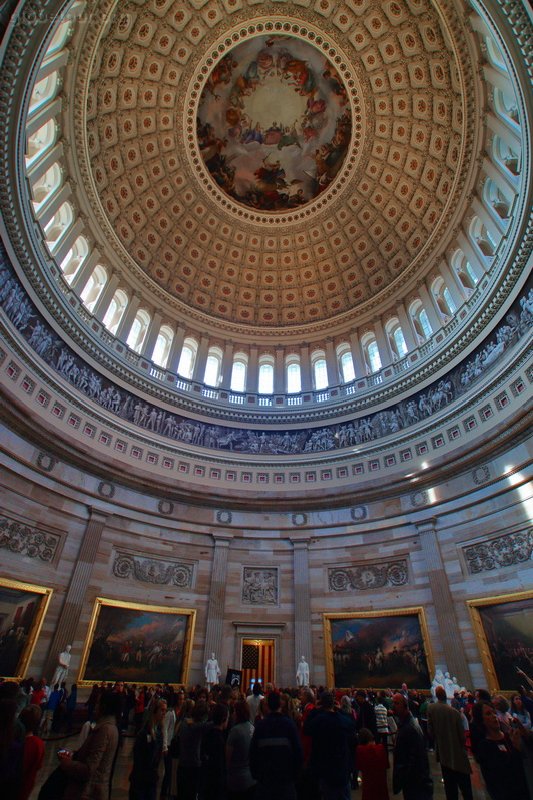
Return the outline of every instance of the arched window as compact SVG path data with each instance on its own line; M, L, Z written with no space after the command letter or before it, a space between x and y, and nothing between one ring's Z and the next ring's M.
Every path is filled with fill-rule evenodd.
M505 121L510 123L514 126L519 126L519 114L517 102L515 96L507 92L502 91L500 88L494 88L494 108L497 115Z
M513 146L506 142L500 136L494 135L492 148L495 161L500 164L503 169L514 178L520 174L520 153L517 153Z
M34 162L38 157L52 147L56 139L57 133L57 126L54 119L51 119L46 122L34 133L28 138L26 160L27 167Z
M221 350L216 347L211 347L208 352L204 374L203 382L207 385L214 387L218 386L221 373L222 359L223 355Z
M362 347L365 359L368 374L374 373L380 371L382 367L381 359L376 339L374 334L368 333L362 338Z
M446 321L452 317L456 310L456 307L452 297L442 278L437 278L432 285L432 292L439 310Z
M349 383L355 380L355 370L351 350L345 348L341 353L339 359L340 373L342 377L342 381L345 383Z
M481 221L478 217L475 216L470 226L470 234L473 242L482 255L489 258L493 256L496 250L496 243L485 225Z
M295 354L292 354L286 358L286 379L287 393L292 394L296 394L301 392L301 369L299 356Z
M173 330L167 325L163 325L160 329L152 355L152 361L160 367L166 367L174 335Z
M433 331L426 311L422 304L421 300L416 300L410 306L409 311L418 339L421 344L431 336Z
M89 311L93 310L108 279L108 276L105 268L101 265L96 265L83 290L80 296L84 304Z
M314 385L315 390L321 390L327 388L329 384L327 367L327 363L324 352L320 350L313 353L311 357L312 372Z
M181 353L177 371L179 375L187 379L192 379L198 346L198 344L196 340L192 338L185 338Z
M490 213L498 216L501 220L508 221L510 216L510 209L512 202L504 194L502 190L498 187L494 181L488 179L485 183L483 194L483 198Z
M488 60L495 68L504 73L508 73L508 72L504 57L501 50L491 35L485 36L486 49Z
M47 102L56 96L59 86L59 75L57 69L45 77L38 81L35 85L30 99L29 112L30 115Z
M133 350L138 353L140 353L147 333L151 318L149 314L146 310L141 309L137 313L129 332L126 344Z
M64 202L57 211L44 229L44 237L52 252L53 252L69 227L72 224L74 217L72 206L68 202Z
M232 391L239 392L246 392L247 365L248 361L246 355L242 353L237 353L234 357L232 367L230 387Z
M272 394L274 390L274 364L270 357L262 357L259 362L258 379L258 394Z
M34 209L37 213L44 203L59 189L62 184L62 174L58 163L53 163L47 170L32 186L32 193Z
M398 318L394 318L389 320L385 328L388 335L390 348L394 359L401 359L409 352L406 344L404 335L399 322Z
M85 236L78 236L73 245L61 263L60 266L66 281L70 284L79 270L80 267L87 257L89 252L89 247Z
M115 334L128 304L128 299L124 290L118 289L115 293L105 314L103 321L103 325L108 329L110 333Z
M52 38L46 52L46 58L58 51L67 43L72 31L72 23L70 19L67 19L59 25Z
M458 250L454 255L452 259L452 267L467 295L471 294L478 282L478 278L471 265L462 251Z

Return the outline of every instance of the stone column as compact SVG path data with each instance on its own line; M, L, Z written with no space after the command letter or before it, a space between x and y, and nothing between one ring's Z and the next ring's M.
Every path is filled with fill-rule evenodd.
M93 310L93 316L102 323L111 302L120 282L120 276L116 273L112 273Z
M174 335L170 350L166 368L169 372L177 373L180 359L185 337L185 330L179 324L175 329Z
M204 666L213 651L216 654L221 672L221 679L223 682L225 675L224 669L220 661L222 651L224 614L227 578L227 567L230 544L232 540L231 536L219 536L214 537L214 545L211 582L207 612L205 644L204 651Z
M192 380L198 382L203 382L204 380L205 371L208 354L209 340L207 336L202 336L200 340L199 346L197 351L193 369Z
M104 513L90 509L90 515L63 605L52 641L43 674L50 680L55 670L59 653L63 651L66 645L72 643L77 637L80 617L83 609L96 555L98 551L102 534L108 518Z
M126 342L141 303L141 298L138 293L134 292L129 300L118 327L115 336L122 341Z
M229 391L231 388L231 382L234 357L234 346L232 341L225 343L221 369L221 374L220 387Z
M297 663L303 654L310 665L310 681L313 682L313 673L314 669L312 645L310 593L309 588L309 540L292 540L293 548L294 588L294 609L295 657L293 683L295 682Z
M423 553L438 625L443 654L448 670L452 676L456 676L460 685L470 685L471 679L468 663L465 657L458 622L455 611L454 602L440 551L436 529L436 519L432 518L417 524L417 529Z
M162 320L162 313L160 310L156 310L153 314L141 350L141 355L148 360L152 360L153 353L160 331Z
M387 335L384 330L383 325L380 319L375 319L372 324L375 333L376 341L381 361L382 368L384 368L392 363L392 354Z

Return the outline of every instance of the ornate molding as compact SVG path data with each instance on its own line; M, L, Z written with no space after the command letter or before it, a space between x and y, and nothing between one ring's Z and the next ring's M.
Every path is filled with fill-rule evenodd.
M363 564L346 567L336 567L328 569L328 587L331 592L346 592L356 590L372 590L380 588L402 586L409 583L407 558L375 564Z
M510 533L494 538L488 539L471 546L467 546L462 549L468 574L477 574L530 561L533 556L533 527L528 530Z
M61 535L52 534L20 523L5 517L0 517L0 548L4 548L14 553L47 562L53 561L61 541Z
M182 588L192 588L194 570L192 565L187 563L147 558L140 555L116 552L113 567L113 573L116 577L124 579L134 578L139 581L159 585L171 584Z
M246 605L278 605L279 599L279 578L277 568L247 567L243 567L241 602Z

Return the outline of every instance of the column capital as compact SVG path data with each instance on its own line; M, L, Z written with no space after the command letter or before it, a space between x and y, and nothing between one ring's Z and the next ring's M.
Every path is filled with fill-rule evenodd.
M421 534L426 533L435 533L437 526L437 517L431 517L429 518L415 523L417 531L417 533Z
M311 538L295 538L289 537L289 541L290 541L294 549L307 550L311 541Z
M233 535L227 535L211 534L215 547L229 547L229 546L233 540Z

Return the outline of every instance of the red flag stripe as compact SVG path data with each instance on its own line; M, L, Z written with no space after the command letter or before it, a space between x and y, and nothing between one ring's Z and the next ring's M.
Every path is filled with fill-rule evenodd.
M271 640L252 642L257 645L259 650L258 661L258 669L242 669L243 676L242 681L242 687L245 692L249 688L251 680L261 680L263 686L267 683L274 681L274 644ZM243 641L243 645L252 643Z

